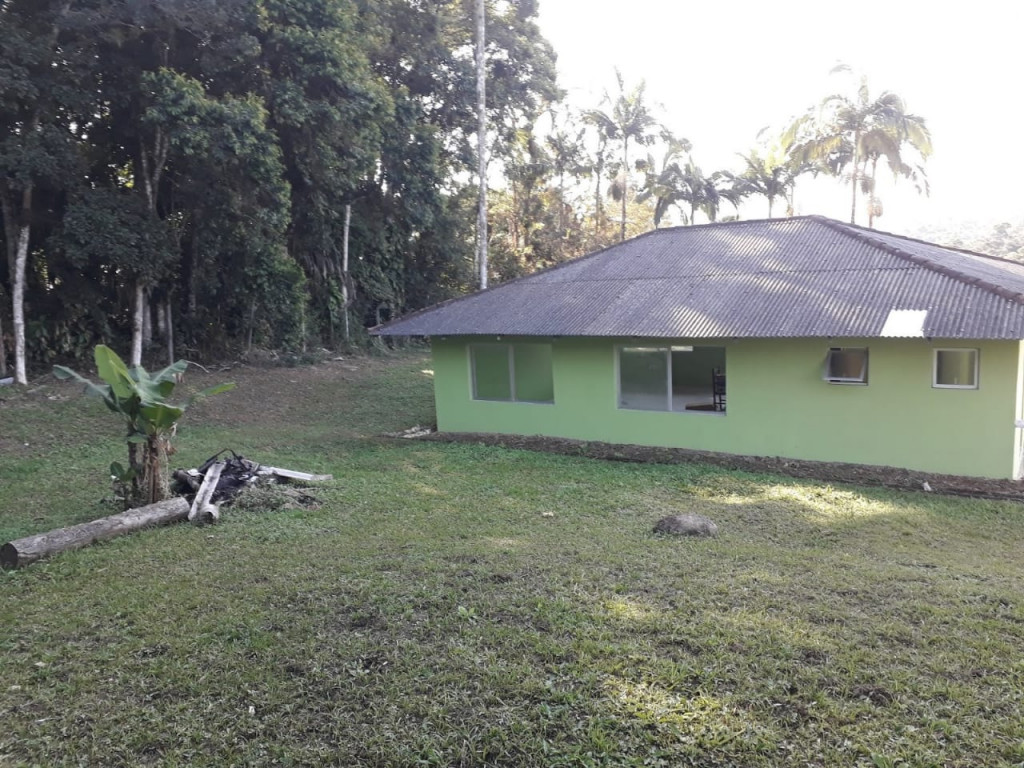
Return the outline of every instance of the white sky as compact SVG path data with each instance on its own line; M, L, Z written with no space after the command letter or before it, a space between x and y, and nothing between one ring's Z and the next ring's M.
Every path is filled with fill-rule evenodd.
M596 107L604 91L615 92L614 66L621 70L628 86L646 80L648 101L658 106L665 125L694 144L693 157L706 173L722 168L742 169L736 154L756 147L758 131L767 125L780 127L828 94L843 90L850 82L828 72L839 61L867 75L872 97L888 89L903 97L909 111L927 118L935 150L926 167L931 185L931 198L918 197L908 181L879 187L885 213L875 227L898 232L946 219L988 220L1019 219L1024 212L1024 119L1024 4L1017 0L861 0L857 2L740 0L698 3L662 0L540 0L540 28L557 53L560 82L574 107ZM797 213L819 213L846 221L849 215L849 192L836 181L802 181L797 186ZM766 204L752 203L743 209L744 217L766 216ZM860 208L857 223L867 224Z

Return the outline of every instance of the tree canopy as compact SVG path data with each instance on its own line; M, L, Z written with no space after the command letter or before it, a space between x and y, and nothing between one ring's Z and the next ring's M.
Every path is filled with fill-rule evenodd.
M472 79L472 19L464 2L394 0L9 0L0 6L0 190L7 258L0 269L1 321L15 292L24 302L23 328L29 360L37 364L80 357L97 342L150 346L161 333L202 354L252 343L279 348L333 342L342 314L350 313L357 328L452 295L464 288L472 255L473 223L464 214L475 119ZM497 128L492 151L499 159L516 155L516 134L558 98L553 51L537 30L535 3L523 1L488 6L489 121ZM345 206L351 206L351 306L343 306L341 258Z
M16 380L25 381L25 366L82 361L99 342L130 352L131 365L144 357L210 356L257 347L298 351L324 346L367 342L366 327L474 289L477 114L472 0L6 0L0 3L0 215L6 258L0 261L0 377L14 359ZM703 170L692 144L664 124L642 80L630 85L616 69L616 88L590 109L569 109L556 82L555 53L538 29L536 0L486 0L486 41L489 277L500 282L564 261L666 223L690 225L740 214L740 202L751 195L765 197L771 217L780 198L792 213L794 185L804 172L846 174L854 190L872 196L878 163L926 188L923 163L932 150L927 125L890 92L871 99L865 82L852 96L830 96L791 124L781 152L766 147L746 153L739 169ZM606 198L618 203L618 215L606 215Z

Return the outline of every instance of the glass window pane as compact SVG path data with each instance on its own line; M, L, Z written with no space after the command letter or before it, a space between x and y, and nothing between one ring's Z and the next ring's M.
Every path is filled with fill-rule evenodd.
M715 396L714 376L716 372L723 375L721 381L724 382L725 362L725 347L696 346L698 347L672 347L671 353L672 381L672 410L677 411L724 410L724 390L718 400Z
M515 399L519 401L550 403L554 402L552 363L552 349L550 345L541 344L514 345L514 361Z
M825 379L859 382L866 382L868 353L867 349L861 348L834 348L830 350Z
M962 350L936 350L935 369L935 385L940 386L971 388L977 387L977 350L969 349Z
M511 400L512 396L509 363L508 345L504 344L471 345L474 392L474 399L491 400Z
M668 355L665 349L643 348L621 348L619 352L619 406L623 408L647 410L668 410Z

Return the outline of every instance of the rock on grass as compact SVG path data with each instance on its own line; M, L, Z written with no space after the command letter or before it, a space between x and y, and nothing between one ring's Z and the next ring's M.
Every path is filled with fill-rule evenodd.
M679 514L666 517L658 521L654 527L654 533L682 536L694 536L713 537L718 535L718 527L711 519L701 515L691 514Z

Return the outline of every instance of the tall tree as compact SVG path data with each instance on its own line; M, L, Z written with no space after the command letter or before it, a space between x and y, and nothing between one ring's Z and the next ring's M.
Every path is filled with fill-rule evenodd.
M27 384L25 303L26 277L38 185L56 181L73 165L68 113L57 98L67 90L67 63L59 52L60 37L72 0L7 0L0 10L0 169L0 200L11 289L12 319L14 338L14 377L17 384Z
M796 162L813 162L835 176L847 170L851 191L851 224L856 222L857 190L875 185L873 173L878 159L884 157L895 176L915 177L923 173L923 168L906 163L902 154L907 145L918 154L922 162L932 153L931 137L924 118L908 112L902 97L887 91L875 98L871 98L866 77L861 77L854 95L837 94L828 96L817 106L795 120L783 135L783 144ZM849 72L849 66L839 65L832 72ZM872 162L872 175L867 174L866 165Z
M259 42L260 90L266 103L269 128L276 134L281 151L285 179L290 189L290 222L287 228L287 253L302 267L318 321L332 327L343 275L341 246L345 239L343 210L366 193L379 164L386 134L394 119L395 100L371 62L372 47L384 32L369 8L365 13L352 0L263 0L264 12L254 34Z
M576 123L572 113L566 112L559 116L555 110L551 110L551 129L544 140L552 170L557 179L558 201L558 230L560 235L564 234L566 229L566 211L571 210L566 193L566 177L576 178L590 171L584 140L586 128Z
M488 245L487 198L487 130L486 71L486 23L485 0L476 0L474 11L476 34L475 46L476 50L477 134L478 213L477 222L477 254L479 274L479 285L482 290L487 288L488 267L487 258Z
M619 93L613 98L606 91L604 101L605 108L585 111L585 117L595 125L608 140L621 142L621 160L617 172L621 187L620 193L621 209L620 240L624 240L626 235L626 212L630 183L629 146L631 141L640 146L650 145L656 137L655 130L657 123L645 99L645 81L627 90L622 74L617 68L615 72Z
M126 281L131 305L131 365L139 365L152 325L150 298L157 289L169 294L183 235L189 227L179 190L188 178L178 166L201 155L215 112L210 106L234 75L233 59L252 62L237 46L240 30L233 27L245 18L246 0L226 0L217 4L206 0L142 0L136 3L106 3L84 6L79 15L79 36L94 38L99 71L96 86L95 164L89 171L91 188L106 187L132 202L124 208L138 215L137 229L144 230L156 247L140 250L116 267ZM221 69L219 78L209 76Z

